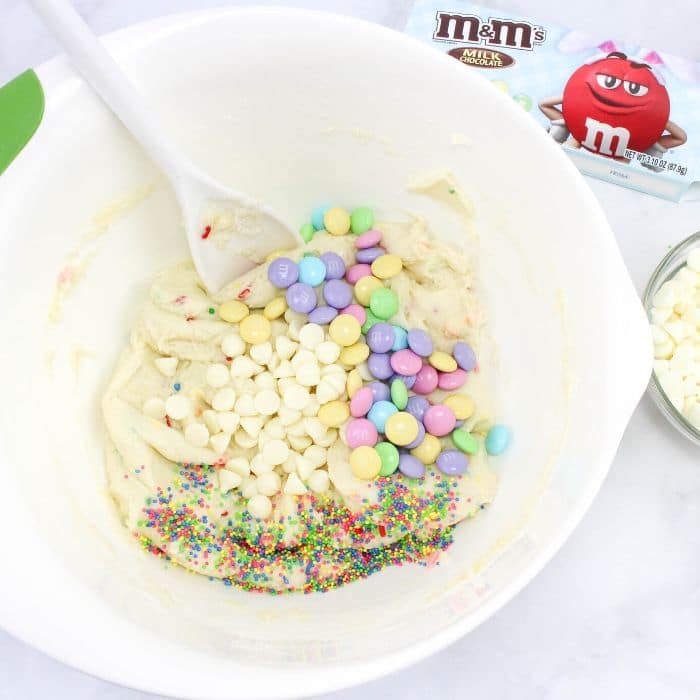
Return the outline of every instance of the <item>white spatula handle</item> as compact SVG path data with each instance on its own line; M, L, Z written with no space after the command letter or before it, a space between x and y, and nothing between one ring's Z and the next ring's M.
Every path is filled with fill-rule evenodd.
M100 41L77 12L69 0L30 0L33 7L65 49L73 64L124 124L151 157L171 179L178 190L179 180L192 167L170 144L155 124L142 97L125 77L122 71Z

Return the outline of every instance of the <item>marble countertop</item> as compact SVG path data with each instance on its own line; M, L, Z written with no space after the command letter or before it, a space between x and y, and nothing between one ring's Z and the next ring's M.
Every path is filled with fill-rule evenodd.
M443 652L411 668L361 687L332 695L333 700L359 700L365 697L410 700L438 694L446 700L469 697L491 700L623 700L698 700L700 692L700 451L672 430L645 396L634 415L608 477L588 514L556 557L520 595L484 625ZM603 35L630 39L700 60L696 29L700 24L700 4L693 0L654 3L647 0L589 0L585 3L552 3L547 0L491 0L490 5L560 22ZM700 202L671 203L589 179L611 223L635 283L640 291L666 248L700 228ZM145 700L151 696L121 688L79 673L22 644L0 631L0 699ZM23 0L2 0L0 31L0 83L53 55L58 49ZM77 7L96 31L103 32L163 14L214 6L254 3L192 0L76 0ZM351 14L389 25L396 21L406 3L396 0L275 0L265 4L306 6Z

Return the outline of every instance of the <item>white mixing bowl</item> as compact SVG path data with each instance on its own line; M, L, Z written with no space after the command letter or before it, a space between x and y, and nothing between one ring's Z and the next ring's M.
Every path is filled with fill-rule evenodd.
M426 215L440 235L458 242L464 233L453 214L406 186L436 169L450 169L475 203L474 229L480 237L479 283L490 322L481 363L497 389L498 416L515 429L513 448L493 463L503 479L495 503L473 521L459 525L455 545L439 567L400 567L327 594L274 597L245 593L171 567L141 549L121 526L104 477L99 397L155 271L187 255L172 194L120 125L61 58L36 69L46 94L46 114L34 138L0 179L0 292L3 303L3 333L0 476L3 572L0 578L0 624L18 637L69 664L115 682L165 694L202 698L288 698L348 686L395 670L440 649L478 625L518 592L559 548L588 507L608 469L625 426L647 382L651 364L646 320L603 214L581 177L561 152L521 108L459 62L399 34L355 20L305 12L255 9L213 11L169 18L117 32L106 41L157 112L165 128L203 168L233 187L260 197L298 226L318 201L373 206L383 218L414 212Z

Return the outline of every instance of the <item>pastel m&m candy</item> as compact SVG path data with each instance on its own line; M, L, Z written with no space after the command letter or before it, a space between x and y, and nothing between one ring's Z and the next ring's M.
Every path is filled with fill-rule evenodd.
M408 401L408 390L405 383L403 382L401 378L396 378L392 380L390 387L390 393L392 402L396 405L399 410L403 410L407 407Z
M309 285L299 282L293 284L287 289L286 296L286 300L289 308L298 313L308 313L316 307L317 303L317 298L314 289Z
M369 230L359 235L355 242L356 249L363 249L370 248L379 244L382 239L382 232L375 230Z
M411 454L420 460L425 465L434 464L441 450L441 444L438 438L430 434L426 434L422 442L416 447L411 450Z
M466 371L471 371L476 367L477 361L476 355L473 349L465 342L460 341L454 344L452 353L455 360L460 368Z
M359 479L368 480L373 479L378 476L381 469L381 459L379 454L371 446L361 446L356 448L351 452L350 459L350 464L353 474Z
M361 327L357 319L353 316L349 314L340 314L330 323L329 330L329 334L332 340L343 347L348 347L353 345L359 340L361 333Z
M463 394L454 394L445 398L443 402L445 405L452 409L457 420L464 420L469 418L473 415L475 408L474 401L469 397Z
M326 204L321 204L314 209L311 216L311 222L314 229L318 231L324 229L324 218L325 214L330 207Z
M456 447L467 454L473 455L478 452L478 441L472 434L465 430L457 427L452 433L452 439Z
M381 461L380 476L388 476L395 472L399 464L399 452L395 445L385 441L377 443L374 447L375 451L379 454Z
M341 236L347 234L350 230L351 223L350 216L347 211L341 208L335 207L326 211L324 215L323 220L325 230L332 235L337 236Z
M391 350L395 340L395 335L393 325L383 322L378 322L371 327L368 331L366 340L371 349L375 353L387 353Z
M308 322L320 325L328 325L338 314L338 310L330 306L319 306L308 313Z
M378 280L380 286L374 289L371 293L369 300L369 307L378 319L387 320L396 314L398 310L398 295L391 289L383 287L381 282ZM367 279L377 279L375 276Z
M247 343L254 344L259 344L265 342L270 338L271 332L271 325L269 320L264 316L260 314L251 314L242 320L239 325L239 330L241 338Z
M347 425L345 431L345 438L349 447L354 449L360 446L374 446L378 439L378 432L376 427L371 421L364 418L357 418L350 421Z
M467 378L467 374L465 370L461 369L457 369L451 372L440 372L438 379L438 387L443 390L447 391L451 391L463 386Z
M385 384L381 382L372 382L366 386L372 391L373 399L374 404L379 401L388 401L390 398L390 391L389 387Z
M442 372L454 372L457 368L457 363L453 357L442 351L434 351L428 359L428 362L436 369Z
M276 288L288 288L299 279L299 267L296 262L286 257L279 257L270 262L268 267L267 274L269 280Z
M368 264L357 264L348 268L345 275L346 279L349 283L354 285L361 279L372 275L371 268Z
M370 264L370 265L378 258L386 253L385 249L379 246L360 250L358 250L355 257L357 263Z
M430 365L424 363L416 375L416 380L413 386L413 391L418 394L429 394L437 388L438 384L438 374L436 369Z
M422 422L425 413L430 405L427 399L422 396L412 396L407 400L406 411L410 413L420 421Z
M371 229L374 223L374 216L371 209L363 206L353 210L350 217L351 227L352 233L357 235L362 234Z
M423 417L423 422L427 431L433 435L439 437L446 435L451 432L455 427L456 418L453 412L449 407L440 404L436 404L427 409Z
M413 442L418 435L419 430L417 421L411 414L403 411L398 411L386 419L384 431L388 439L397 446L405 446Z
M506 425L494 425L489 430L486 437L485 444L486 450L489 455L496 456L502 453L507 448L510 443L511 437L510 431Z
M365 343L358 342L348 347L345 347L341 350L339 359L341 363L348 365L355 366L367 360L370 353L369 348Z
M381 400L374 403L367 415L367 417L374 425L378 432L384 433L386 422L388 418L398 412L398 410L394 404L387 400Z
M363 387L355 392L350 401L350 412L352 416L357 418L365 416L370 409L374 401L372 390L368 385L367 387Z
M468 457L460 450L444 450L436 459L436 465L441 472L449 476L463 475L467 471L469 462Z
M351 304L341 310L342 313L349 314L355 317L362 326L366 322L367 316L366 312L364 308L358 304Z
M331 279L326 282L323 289L323 295L324 299L329 306L339 309L347 307L352 301L353 292L351 287L344 281L340 279Z
M344 277L346 270L345 264L342 258L336 252L328 251L321 254L320 258L324 264L326 269L326 279L341 279Z
M371 264L372 274L381 279L389 279L397 275L403 269L403 264L400 257L392 254L385 254L375 259Z
M400 375L417 375L423 366L422 359L410 349L403 349L393 353L391 357L391 366L396 373Z
M392 376L393 372L390 360L389 355L380 353L370 353L368 360L368 368L371 375L377 379L384 380Z
M416 421L418 428L418 432L414 440L404 446L408 450L414 449L421 444L424 440L426 436L426 431L422 423L418 421Z
M379 279L371 275L360 278L355 285L354 292L356 298L359 303L363 305L369 305L374 315L378 318L382 319L386 317L377 314L374 308L371 308L371 299L375 292L383 290L384 289L383 284Z
M394 351L397 351L408 347L408 341L407 339L408 335L406 329L396 324L391 324L394 330L395 340L393 345L391 349Z
M421 329L414 328L408 331L407 338L408 346L413 352L422 357L427 357L431 355L434 349L432 340L427 332Z
M326 270L325 265L321 259L315 256L310 255L302 258L298 264L299 274L299 280L303 283L313 287L319 286L324 280L326 276Z
M403 475L409 478L422 478L425 474L425 467L422 461L412 454L404 453L400 455L399 460L398 467Z

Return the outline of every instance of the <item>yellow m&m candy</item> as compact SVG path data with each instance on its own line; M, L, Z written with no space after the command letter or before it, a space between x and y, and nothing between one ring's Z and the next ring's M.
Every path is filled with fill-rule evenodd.
M366 445L355 448L350 455L350 464L353 474L359 479L371 480L377 477L381 468L381 458L374 448Z
M265 342L271 337L271 325L269 320L264 316L260 314L251 314L243 319L240 323L239 330L241 338L246 342L254 345Z
M371 295L375 290L383 287L383 283L376 277L369 275L359 279L355 285L354 290L354 294L358 302L364 306L369 306Z
M411 454L419 459L425 465L434 464L441 451L441 444L438 438L430 434L426 434L424 440L415 448L411 450Z
M219 316L225 321L231 323L238 323L244 318L249 315L249 309L243 302L236 300L231 300L223 303L219 308Z
M263 314L268 320L274 320L282 316L288 308L285 297L277 297L273 299L264 307Z
M346 390L351 400L354 395L363 385L363 381L362 376L359 370L355 368L348 373L347 377L346 386Z
M396 276L402 270L403 264L401 258L392 254L386 254L380 256L373 261L371 265L371 270L374 276L383 280Z
M475 408L474 401L468 396L461 394L452 394L444 399L442 403L453 411L457 420L464 420L469 418L473 415Z
M457 368L457 362L452 356L442 351L435 351L429 356L428 361L434 368L442 372L454 372Z
M394 445L401 446L405 446L412 442L417 438L419 431L418 423L415 417L411 413L400 411L390 416L386 421L385 426L385 435Z
M364 343L355 343L354 345L344 348L341 352L339 358L341 363L353 366L357 365L365 361L369 356L370 350L368 345Z
M350 231L351 221L349 213L341 208L335 207L327 210L324 215L323 220L325 230L332 235L337 236L345 235Z
M334 318L329 327L329 335L334 342L343 347L347 347L353 345L359 340L361 333L361 326L358 320L350 314L340 314Z
M320 408L317 415L320 421L325 425L329 427L336 428L340 427L350 416L350 412L347 403L338 400L334 400L324 404Z

